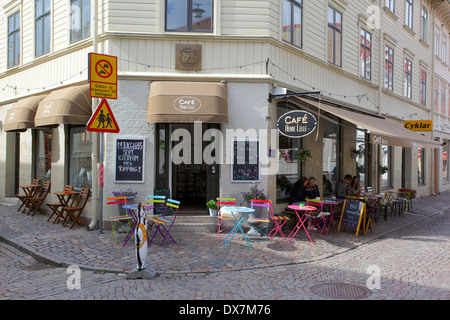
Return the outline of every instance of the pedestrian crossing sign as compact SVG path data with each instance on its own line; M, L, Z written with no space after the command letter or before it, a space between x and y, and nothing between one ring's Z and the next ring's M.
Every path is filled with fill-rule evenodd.
M100 103L91 117L87 125L87 131L99 132L118 133L120 130L115 118L108 103L106 99L102 99Z

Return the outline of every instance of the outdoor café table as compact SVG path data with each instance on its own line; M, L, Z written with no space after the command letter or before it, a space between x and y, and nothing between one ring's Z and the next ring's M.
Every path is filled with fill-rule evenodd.
M288 237L289 241L290 243L295 236L302 226L312 244L314 244L314 243L311 238L306 227L305 228L305 223L311 212L317 209L316 207L312 206L311 206L289 205L288 208L293 209L295 212L299 220L298 221L296 225L291 232ZM299 211L304 211L304 214L302 215L299 214Z
M228 235L224 241L225 242L226 242L225 248L227 247L230 242L234 237L238 230L239 229L243 235L245 240L247 243L250 249L252 249L252 248L245 234L242 229L242 225L248 218L249 214L255 211L255 209L246 207L228 206L226 206L222 208L225 211L230 212L234 219L236 223L235 224ZM236 213L240 213L240 217L238 219L235 214Z
M64 218L60 216L62 215L62 208L67 207L71 207L71 204L73 204L75 200L75 196L80 194L79 193L79 192L72 190L68 191L58 192L54 192L58 199L61 204L60 209L61 211L58 211L58 216L54 219L53 224L59 219L64 220ZM74 197L72 202L70 205L69 202L73 195L73 197Z
M134 225L130 230L127 235L125 239L123 247L125 246L134 232L136 226L139 221L139 217L137 215L137 211L138 205L134 204L126 204L128 205L123 205L122 209L126 209L129 212L132 217L134 221ZM144 206L146 210L150 210L154 209L154 206L148 206L146 205ZM150 246L150 242L148 240L148 246ZM149 235L147 232L147 240Z
M20 188L24 191L26 198L34 198L37 194L39 190L42 186L39 184L32 184L28 185L19 185ZM31 210L31 209L26 201L28 200L24 199L24 203L26 208L29 210ZM24 210L21 212L25 212L25 207Z
M315 203L316 203L322 207L327 206L329 209L330 216L321 217L325 220L322 228L321 233L321 235L324 229L327 235L329 230L332 220L334 224L334 220L333 219L336 206L340 203L337 202L332 200L317 200L313 199L315 200L308 200L308 202ZM327 227L326 223L328 219L328 225Z

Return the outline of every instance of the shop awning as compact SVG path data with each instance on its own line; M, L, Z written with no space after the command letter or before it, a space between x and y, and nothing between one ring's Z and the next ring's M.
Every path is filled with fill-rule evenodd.
M184 82L180 81L176 82L152 82L150 88L148 103L147 123L158 122L162 123L173 122L188 122L201 121L205 123L228 123L228 113L227 88L225 83L215 82Z
M62 89L56 90L52 92L44 99L40 102L36 113L35 122L36 127L49 127L56 126L60 124L86 124L92 115L92 100L89 93L89 84L69 87Z
M320 103L317 101L301 97L300 100L321 109L349 122L368 130L370 133L370 143L406 147L427 147L436 148L443 145L421 134L404 128L401 123L392 120L377 116L378 115L372 116L366 113L362 113L342 108L325 103Z
M35 126L34 121L39 102L43 100L47 95L41 95L25 98L20 100L12 107L7 111L5 120L4 129L7 132L25 132L29 128L34 128Z

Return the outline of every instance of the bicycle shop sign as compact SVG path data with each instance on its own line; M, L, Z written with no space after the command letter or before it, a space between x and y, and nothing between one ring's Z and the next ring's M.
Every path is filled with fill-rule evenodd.
M288 137L293 138L301 138L307 136L315 130L317 126L317 120L314 115L308 112L299 110L295 110L286 113L279 118L277 122L277 128L280 133Z

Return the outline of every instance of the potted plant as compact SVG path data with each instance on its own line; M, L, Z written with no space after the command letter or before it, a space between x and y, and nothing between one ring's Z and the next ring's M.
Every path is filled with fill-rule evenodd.
M217 204L215 200L211 199L206 204L209 210L210 216L217 216Z
M302 149L295 151L297 150L292 149L288 150L289 149L280 149L279 152L279 157L284 159L288 163L296 160L300 162L304 162L313 157L310 150L308 149Z
M383 175L389 171L389 168L386 166L380 166L379 169L380 174Z
M127 203L133 203L133 202L135 198L138 193L137 191L134 191L130 188L129 188L125 190L111 191L115 198L116 197L126 196L127 198ZM118 204L119 208L119 215L121 216L126 215L126 210L122 208L123 204Z
M363 154L362 150L358 150L354 149L352 151L352 158L355 159Z

